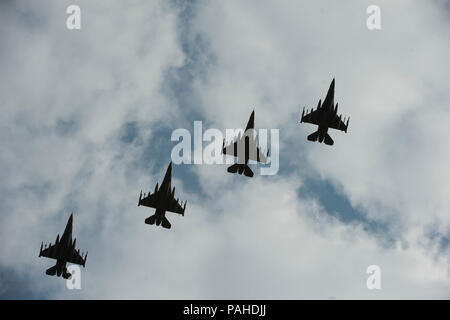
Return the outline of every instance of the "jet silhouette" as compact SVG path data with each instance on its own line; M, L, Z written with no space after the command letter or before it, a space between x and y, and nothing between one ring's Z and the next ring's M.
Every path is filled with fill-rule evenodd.
M248 177L253 177L254 173L248 166L248 161L251 160L267 164L268 152L263 154L257 145L256 137L254 127L254 109L250 116L250 117L243 135L239 134L234 143L233 142L225 147L225 139L223 143L222 153L237 157L237 163L227 168L228 173L236 173L243 174Z
M142 198L142 190L138 202L138 206L145 206L157 209L156 210L155 214L149 217L145 221L144 223L152 225L156 223L157 226L161 225L165 228L170 229L171 225L165 216L166 211L180 214L184 216L187 201L185 201L184 206L179 204L179 199L174 199L175 187L171 190L171 182L172 162L170 162L160 188L158 190L158 185L157 183L153 194L149 193Z
M83 259L83 254L80 255L80 251L75 249L76 243L76 239L72 240L73 212L68 221L61 239L58 233L55 244L43 247L43 242L41 245L39 256L45 257L57 260L56 265L46 270L46 274L52 276L56 274L59 278L62 275L65 280L71 277L71 274L67 272L66 264L71 263L81 265L85 267L87 256L87 251Z
M347 132L349 121L349 117L345 123L345 117L342 121L342 115L337 116L338 104L334 105L334 97L335 79L333 79L331 83L327 95L322 105L320 99L316 110L311 110L305 114L305 108L303 110L300 123L304 122L318 125L318 130L307 137L308 141L319 141L320 144L324 141L326 145L333 145L334 143L333 139L328 134L328 128L331 128Z

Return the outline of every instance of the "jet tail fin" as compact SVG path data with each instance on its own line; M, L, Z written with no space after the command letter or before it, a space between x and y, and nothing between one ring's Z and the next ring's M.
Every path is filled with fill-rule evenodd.
M230 173L237 173L242 174L243 172L245 176L249 177L253 177L254 173L253 172L248 165L244 164L240 164L236 163L226 169Z
M324 143L328 145L333 145L334 143L333 139L330 137L328 133L325 136Z
M145 218L145 223L148 224L152 225L155 224L156 216L156 214L155 214L151 216L146 219Z
M313 133L309 135L308 134L307 140L312 141L316 141L318 140L319 132L317 131Z

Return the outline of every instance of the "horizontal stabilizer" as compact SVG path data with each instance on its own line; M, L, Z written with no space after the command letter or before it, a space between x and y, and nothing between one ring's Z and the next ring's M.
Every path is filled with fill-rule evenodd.
M327 134L329 133L327 133L324 140L325 144L329 145L333 145L334 143L333 139Z
M72 274L67 272L67 268L65 268L63 273L62 275L64 279L68 279L70 278Z
M148 224L152 225L155 224L156 216L156 214L155 214L151 216L146 219L145 218L145 223Z
M244 171L244 175L248 177L253 177L254 173L253 172L249 167L248 165L245 165Z
M54 276L56 273L56 267L57 269L56 265L46 270L46 274L52 276Z
M169 229L171 228L171 224L170 223L167 219L166 217L163 217L161 225L162 225L162 227Z
M309 135L308 134L307 140L312 141L316 141L318 140L319 132L317 131L313 133Z
M231 165L231 166L227 168L227 171L230 173L237 173L239 168L239 164L235 164Z

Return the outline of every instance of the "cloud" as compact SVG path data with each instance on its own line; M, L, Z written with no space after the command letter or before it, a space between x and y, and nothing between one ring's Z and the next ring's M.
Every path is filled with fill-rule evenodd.
M393 220L414 225L418 219L421 226L437 219L442 222L441 231L448 235L448 220L445 182L441 176L447 169L449 153L439 145L439 140L448 135L447 122L448 112L442 106L450 101L444 84L450 75L440 67L446 63L449 47L444 31L449 22L436 4L414 4L410 2L399 4L381 3L383 27L382 31L368 31L365 26L365 3L355 1L346 5L327 3L313 5L305 4L258 2L258 6L248 3L223 3L200 6L194 24L199 37L203 37L216 61L206 81L198 80L198 88L207 117L220 121L219 125L238 125L238 119L244 119L251 106L257 105L256 122L259 127L280 127L285 144L303 135L311 128L300 129L292 118L297 116L301 105L313 106L318 99L323 97L332 78L336 77L336 99L343 114L351 116L350 130L346 136L336 133L337 144L331 148L307 143L297 144L300 153L305 153L309 164L322 178L326 178L341 186L354 205L360 205L366 209L370 218L378 220ZM284 157L297 157L293 152L285 152ZM407 16L399 17L404 10L408 12Z
M445 89L449 76L446 66L449 46L444 32L448 23L439 3L381 2L383 30L370 32L365 25L367 3L356 1L347 3L239 2L157 2L135 1L125 4L81 1L82 31L70 31L65 28L65 9L69 3L48 1L38 7L22 1L2 3L0 38L5 45L0 54L0 101L3 113L0 123L2 193L5 199L0 205L1 275L12 273L24 289L13 291L14 281L0 283L1 297L100 298L303 298L336 299L445 298L450 296L448 248L449 229L446 173L449 153L442 147L449 133L447 126L449 96ZM170 156L170 128L189 127L192 120L204 120L204 131L207 127L230 128L243 126L252 109L256 108L256 128L280 128L281 168L280 175L250 178L229 175L223 166L174 166L173 182L181 199L189 201L185 217L168 214L173 229L152 228L142 222L154 212L136 205L139 190L161 181ZM89 250L88 262L82 271L82 291L68 291L63 280L43 274L53 262L35 257L41 241L50 242L62 231L72 209L74 214L74 235L81 250ZM306 141L306 135L314 128L296 124L301 105L311 107L323 96L332 78L336 77L336 99L343 113L352 117L348 134L332 133L336 143L332 148ZM320 197L311 196L311 178L328 181L357 210L358 220L337 219L320 200L328 197L324 188ZM366 289L366 268L373 263L382 267L382 291ZM388 225L386 233L368 233L366 225ZM388 247L381 238L394 236Z
M441 281L448 275L442 257L433 262L421 248L415 247L405 249L400 246L388 249L382 248L358 226L348 226L328 217L314 200L299 202L295 191L298 184L294 179L276 179L268 184L260 177L254 181L241 184L237 181L224 189L220 198L208 200L194 199L185 217L167 216L173 225L173 232L164 232L162 228L149 230L142 220L150 213L142 208L133 209L127 222L113 228L121 231L124 237L106 237L94 246L95 255L83 275L83 297L173 299L205 298L246 299L316 298L325 299L332 295L339 299L356 298L368 299L409 298L447 298L448 286ZM366 268L373 263L381 266L383 291L371 291L366 288ZM61 297L73 296L72 292L66 290L61 293ZM100 250L107 246L112 250Z
M127 171L127 167L136 167L134 160L143 153L137 146L120 144L119 133L125 124L136 121L140 129L136 144L151 137L151 125L170 118L170 112L177 113L175 108L168 110L166 98L159 92L164 72L170 67L179 66L183 61L183 54L176 41L176 14L157 2L126 5L87 2L82 2L82 31L70 31L65 28L65 4L51 2L31 7L28 2L2 3L2 20L7 28L2 28L0 35L5 46L2 55L1 95L2 99L1 140L3 151L0 157L2 182L1 191L5 198L1 205L1 239L4 244L0 253L8 259L2 259L2 266L12 268L22 265L26 268L34 268L36 252L41 241L50 241L63 227L71 210L75 210L76 230L83 230L83 220L88 232L96 231L114 220L108 205L121 206L120 198L115 197L117 191L134 195L143 184L143 173L136 168ZM77 244L87 246L89 236L80 237ZM127 185L133 178L135 185ZM135 24L142 26L135 30ZM107 190L113 185L113 192Z

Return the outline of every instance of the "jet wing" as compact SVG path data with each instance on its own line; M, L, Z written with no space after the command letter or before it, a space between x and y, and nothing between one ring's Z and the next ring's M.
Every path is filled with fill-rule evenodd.
M255 161L263 163L267 163L268 156L268 152L265 154L261 151L259 147L256 146L256 139L254 139L249 142L249 160ZM223 146L222 151L223 154L231 155L238 158L238 148L241 146L243 154L245 151L245 142L244 138L237 139L234 143L230 143L229 145ZM244 159L244 154L240 158ZM256 148L256 152L254 151Z
M226 146L223 146L222 151L223 154L231 155L237 157L238 150L237 152L238 146L238 141L234 141L236 142L230 144Z
M266 164L268 159L268 152L265 154L261 151L259 147L257 147L256 150L256 160L254 155L250 154L249 160L251 160L259 162Z
M184 215L187 200L183 206L179 203L178 199L175 199L172 193L168 193L166 202L168 203L167 208L166 206L164 210L179 214ZM142 199L142 194L141 194L138 205L146 206L148 207L155 208L157 207L156 200L156 193L150 194L143 198Z
M330 121L329 122L328 127L346 132L348 127L349 119L348 119L346 123L341 119L341 117L336 116Z
M315 110L310 112L306 114L302 114L301 122L312 123L310 124L318 125L319 123L319 113L317 109Z
M184 215L184 209L186 209L186 202L185 202L183 207L178 201L178 199L175 200L173 197L170 201L169 205L167 206L166 210L171 212L181 214L183 217Z
M67 262L84 266L86 262L87 254L87 252L84 258L80 255L80 251L78 250L73 250L72 254L69 257L67 261Z
M44 249L42 249L42 244L39 256L45 257L53 259L57 259L58 257L57 255L59 244L54 244Z
M146 197L142 198L140 197L138 205L146 206L149 207L156 208L156 195L155 193L151 194L150 195L150 191L149 193ZM142 197L142 192L141 195Z
M166 210L171 212L180 214L184 216L184 214L186 206L187 200L184 204L184 206L183 206L179 203L179 199L175 199L172 193L169 193L168 206L165 208Z

